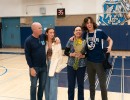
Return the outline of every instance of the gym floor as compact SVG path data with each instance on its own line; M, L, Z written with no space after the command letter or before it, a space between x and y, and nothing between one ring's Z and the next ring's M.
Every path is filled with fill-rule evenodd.
M23 49L11 48L9 49L0 49L0 100L29 100L29 94L30 86L29 73L28 66L26 62ZM112 69L107 71L107 76L108 96L109 100L130 100L128 99L130 96L130 90L129 86L130 82L130 51L113 51L111 52L111 56L112 56L110 60L113 66L113 68ZM58 97L58 100L67 100L67 82L66 69L65 69L60 72L59 77ZM88 80L87 74L86 73L85 80L85 90L84 88L85 94L85 100L87 100L89 99ZM94 100L101 100L99 84L99 82L97 78L96 81L95 87L97 91L96 92L96 99ZM67 60L67 56L63 56L63 64L66 64ZM75 100L77 100L77 88L75 91Z

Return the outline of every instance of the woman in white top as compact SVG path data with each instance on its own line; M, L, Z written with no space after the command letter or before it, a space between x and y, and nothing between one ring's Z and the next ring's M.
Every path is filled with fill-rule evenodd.
M47 55L46 53L47 57L46 56L47 60L48 70L48 75L46 83L45 96L46 100L57 100L57 92L58 82L58 78L57 73L58 73L63 69L62 64L62 54L61 43L56 43L55 39L58 37L55 37L55 30L52 28L47 28L46 33L45 31L46 37L46 51Z

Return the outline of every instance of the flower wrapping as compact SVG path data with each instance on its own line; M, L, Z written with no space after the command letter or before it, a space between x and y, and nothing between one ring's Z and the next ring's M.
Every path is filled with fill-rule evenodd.
M76 54L85 54L85 47L86 41L81 39L75 39L74 42L74 49ZM77 56L76 55L75 60L73 65L73 69L76 70L78 69L79 63L80 58Z

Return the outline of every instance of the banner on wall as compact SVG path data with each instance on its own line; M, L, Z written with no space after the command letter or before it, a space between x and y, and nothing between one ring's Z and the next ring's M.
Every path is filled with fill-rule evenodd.
M130 18L130 0L106 0L103 5L103 15L99 16L101 15L98 16L98 21L99 25L118 25L129 24L127 23Z

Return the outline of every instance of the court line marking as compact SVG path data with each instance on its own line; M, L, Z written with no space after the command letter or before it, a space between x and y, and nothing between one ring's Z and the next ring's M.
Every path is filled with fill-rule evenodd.
M28 71L30 69L26 69L14 68L8 68L6 69L15 70L23 70ZM1 68L0 67L0 69L1 69Z
M1 99L1 97L4 98L10 98L23 100L28 100L30 99L20 98L14 97L4 96L0 96Z
M5 82L8 82L13 80L14 79L18 78L19 76L26 75L24 73L26 72L22 72L18 73L18 74L11 77L7 79L0 81L0 84L5 84Z
M0 59L0 61L5 60L16 57L19 57L15 55L15 56L8 57L6 58Z
M6 71L8 71L6 67L2 66L0 66L2 70L3 68L5 71L1 74L0 75L1 76L2 76L8 72Z

